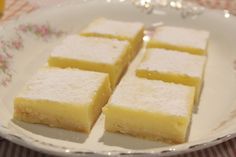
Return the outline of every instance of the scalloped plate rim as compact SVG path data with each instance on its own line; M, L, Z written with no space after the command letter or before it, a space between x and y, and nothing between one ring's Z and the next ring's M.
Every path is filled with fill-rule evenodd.
M183 147L181 146L186 144L174 145L177 146L177 149L171 150L165 149L167 150L159 151L149 151L151 150L143 151L139 151L131 152L127 151L115 153L111 151L103 151L99 152L87 151L81 151L81 153L77 154L73 154L73 152L68 152L61 150L56 151L56 149L50 149L41 147L43 146L37 145L39 146L29 143L27 143L27 140L22 141L18 140L10 135L12 133L5 133L8 132L3 130L5 129L0 127L0 136L3 138L8 140L12 142L26 147L37 151L41 151L54 155L62 155L61 153L63 153L63 155L86 155L88 153L103 155L132 155L132 154L139 155L140 152L142 156L143 155L149 155L147 154L154 155L159 155L163 156L168 155L173 155L179 153L183 153L190 152L213 146L221 143L236 137L236 129L235 132L222 135L219 139L212 138L206 139L201 139L196 141L192 141L193 144L187 147ZM28 17L32 16L32 14L36 14L41 12L42 11L47 10L51 8L59 8L62 6L58 5L56 6L52 6L41 8L31 12L31 13L23 15L17 19L13 19L9 21L3 23L0 27L1 28L8 26L14 25L14 22L16 22ZM205 12L212 11L219 13L223 12L219 10L206 9ZM81 0L79 3L87 1L96 1L94 0ZM71 1L72 2L75 0L71 0L68 2L69 6ZM195 146L196 144L196 147L190 149L191 146ZM66 3L62 3L63 6L68 4ZM169 151L165 153L161 153L165 151ZM167 146L170 147L172 146Z

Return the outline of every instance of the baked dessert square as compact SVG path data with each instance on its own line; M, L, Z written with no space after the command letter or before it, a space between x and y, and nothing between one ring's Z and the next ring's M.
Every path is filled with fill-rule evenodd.
M109 39L93 37L85 37L77 35L68 35L64 40L61 45L56 46L52 51L50 55L48 60L49 66L54 67L66 68L70 67L71 68L81 68L79 69L94 71L107 73L110 75L110 79L112 88L114 88L125 71L129 63L129 59L128 57L130 52L129 45L128 41L121 41L114 39Z
M81 35L86 36L92 36L108 38L116 39L121 40L126 40L130 42L132 51L131 50L130 59L131 59L135 56L141 47L143 40L144 26L142 23L138 22L127 22L114 20L103 18L99 18L90 23L83 31L82 29Z
M108 74L95 72L85 71L74 69L47 68L43 68L35 75L26 84L20 93L15 97L14 102L14 119L15 119L30 123L44 124L53 127L57 127L76 131L89 132L100 114L103 106L106 104L111 92L109 78Z
M118 132L147 139L154 140L161 140L165 142L172 143L182 143L186 141L189 123L190 123L191 119L192 110L194 97L194 88L189 86L180 85L172 83L167 83L162 81L154 80L150 80L142 78L134 77L127 77L120 82L110 99L107 105L103 108L103 112L105 115L105 129L110 132Z
M168 26L157 27L153 36L146 46L149 48L163 48L173 50L177 50L179 51L193 53L191 54L203 55L207 54L207 50L209 37L209 32L202 30L198 30L187 28Z
M178 51L167 50L163 49L147 49L147 50L140 64L137 68L136 71L136 75L140 77L148 78L149 79L162 80L167 82L171 82L178 83L186 85L193 86L196 88L196 101L197 103L201 92L204 76L204 72L206 61L206 56L193 55L191 54L186 53L182 53Z

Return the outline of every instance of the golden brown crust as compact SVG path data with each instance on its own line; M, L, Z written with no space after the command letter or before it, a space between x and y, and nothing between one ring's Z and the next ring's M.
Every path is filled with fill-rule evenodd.
M69 123L66 119L60 119L56 117L50 117L46 115L44 115L38 112L32 111L34 112L29 112L18 108L17 110L15 107L14 118L14 119L19 120L25 122L36 124L42 124L46 125L50 127L54 127L61 128L68 130L74 131L78 131L86 133L89 133L91 128L83 126L79 126L78 123L74 124L70 121Z

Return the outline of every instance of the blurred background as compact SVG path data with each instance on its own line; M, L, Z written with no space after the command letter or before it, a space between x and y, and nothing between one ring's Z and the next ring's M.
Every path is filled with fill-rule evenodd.
M0 0L0 12L1 18L0 20L1 22L15 18L23 14L28 13L32 11L41 7L43 7L53 5L60 3L64 1L70 1L68 0ZM178 3L182 3L191 2L196 3L205 7L216 9L226 10L230 12L231 14L235 14L236 16L236 0L138 0L139 1L147 2L148 3L152 2L167 3L175 2ZM130 0L133 1L137 1L137 0ZM107 0L110 1L112 0Z

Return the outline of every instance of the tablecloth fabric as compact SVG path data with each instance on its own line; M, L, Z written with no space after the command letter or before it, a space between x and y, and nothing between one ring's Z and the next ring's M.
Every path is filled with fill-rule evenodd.
M28 13L41 7L41 6L45 6L46 3L47 5L47 1L50 1L50 4L55 3L63 0L40 0L41 3L39 3L39 0L6 0L6 2L4 14L0 21L0 22L4 22L11 19L16 18L21 15L24 14ZM235 138L221 144L208 148L193 152L177 155L172 156L174 157L228 157L236 157L236 138ZM0 137L0 157L52 157L52 156L28 149L24 147L17 145L4 139ZM211 8L226 9L230 10L231 13L236 15L236 0L193 0L191 1L196 1L200 4Z
M228 141L209 148L203 149L198 151L194 151L194 152L177 155L173 155L172 157L235 157L236 155L236 138L235 138ZM8 141L1 138L0 139L0 157L53 157L53 156L42 153L28 149L24 147L14 144L13 143Z

